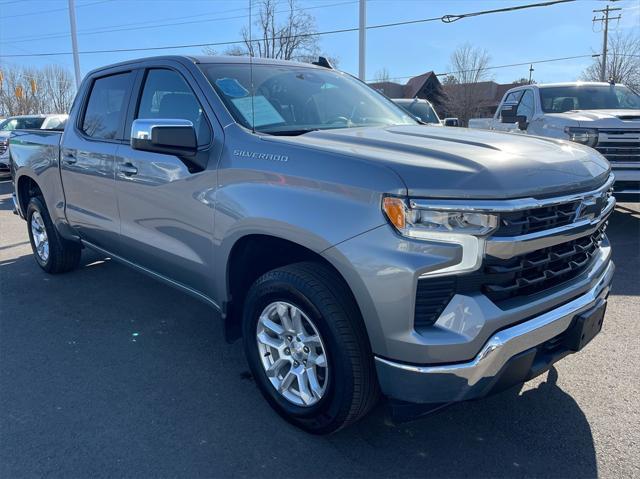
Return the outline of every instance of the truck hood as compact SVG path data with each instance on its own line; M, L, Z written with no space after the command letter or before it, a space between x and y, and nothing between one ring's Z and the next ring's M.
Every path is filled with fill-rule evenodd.
M493 198L497 199L559 195L597 187L604 183L609 174L610 167L606 159L592 149L567 141L505 133L500 133L451 127L441 128L426 126L395 126L388 127L349 128L311 132L304 135L292 137L272 136L265 138L269 141L300 146L384 164L395 171L405 183L409 196L449 198Z
M620 109L610 109L606 110L574 110L561 113L554 113L546 114L546 116L578 123L578 126L598 128L640 128L640 110Z

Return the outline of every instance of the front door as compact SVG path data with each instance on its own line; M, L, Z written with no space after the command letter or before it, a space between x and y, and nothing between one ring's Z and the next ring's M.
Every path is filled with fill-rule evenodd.
M186 160L176 156L135 150L125 143L117 150L116 171L116 186L121 222L120 256L155 273L159 274L208 297L212 296L213 246L213 196L216 184L215 169L197 169ZM199 147L205 152L212 142L212 131L205 114L193 92L181 74L173 69L148 69L143 81L134 118L183 119L191 121L196 129Z

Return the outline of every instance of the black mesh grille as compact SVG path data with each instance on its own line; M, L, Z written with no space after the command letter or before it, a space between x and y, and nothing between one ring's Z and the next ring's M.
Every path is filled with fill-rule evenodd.
M552 287L574 278L586 270L598 249L603 237L606 223L600 229L591 235L565 243L506 260L487 258L484 268L482 291L496 303L519 296L533 294Z
M640 142L629 142L625 143L615 142L599 142L595 149L612 162L640 162Z
M518 211L501 214L500 225L494 236L514 236L536 232L569 224L574 221L576 212L580 201L569 202L569 203Z
M456 288L456 277L449 277L447 278L427 278L418 280L415 311L415 327L433 325L447 305L454 296Z

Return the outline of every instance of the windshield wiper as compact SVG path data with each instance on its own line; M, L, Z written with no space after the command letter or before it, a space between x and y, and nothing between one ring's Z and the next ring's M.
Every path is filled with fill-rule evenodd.
M307 128L305 129L300 129L278 130L262 130L261 133L264 133L277 136L299 136L311 132L320 130L317 128Z

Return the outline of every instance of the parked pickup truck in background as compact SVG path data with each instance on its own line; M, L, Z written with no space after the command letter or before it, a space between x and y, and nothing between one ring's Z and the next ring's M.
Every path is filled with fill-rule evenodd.
M554 138L568 139L594 148L610 161L616 179L614 187L616 196L623 195L627 200L640 201L640 96L625 86L606 83L570 83L526 85L512 89L506 92L493 118L469 120L469 127L503 131L512 131Z
M31 130L12 133L10 149L15 211L25 219L36 262L48 273L66 272L78 266L82 247L90 248L195 296L220 313L228 340L241 338L255 382L266 399L281 416L310 432L327 434L359 419L375 405L381 390L397 413L412 403L430 407L480 397L540 375L559 359L584 347L600 331L614 268L605 229L616 200L610 195L613 180L608 162L594 150L573 142L465 129L424 127L379 93L348 75L328 68L282 61L236 57L159 57L125 62L93 71L83 81L64 133Z
M9 139L11 132L17 129L33 129L56 130L62 131L68 115L64 114L56 114L42 115L26 115L10 117L0 121L0 178L10 176L9 163L9 154L8 149Z

